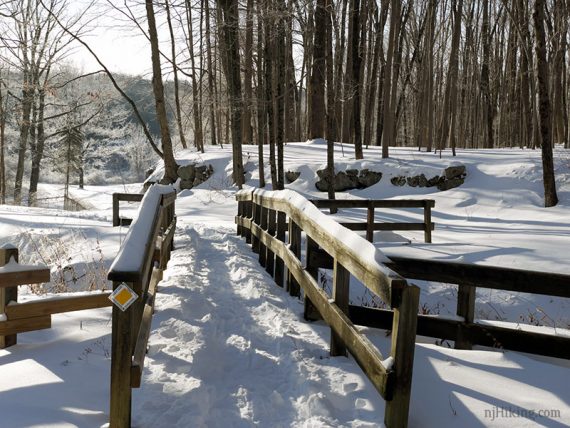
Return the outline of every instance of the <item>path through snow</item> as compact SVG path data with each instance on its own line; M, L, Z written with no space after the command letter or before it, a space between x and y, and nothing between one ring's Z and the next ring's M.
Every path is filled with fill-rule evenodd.
M302 304L275 285L271 277L258 267L257 257L232 228L199 224L178 230L176 246L182 250L174 252L160 288L149 352L145 366L143 387L135 393L133 415L136 426L200 427L236 427L257 425L262 427L317 426L378 426L382 423L384 403L354 362L346 358L331 358L328 354L329 329L323 325L302 323Z

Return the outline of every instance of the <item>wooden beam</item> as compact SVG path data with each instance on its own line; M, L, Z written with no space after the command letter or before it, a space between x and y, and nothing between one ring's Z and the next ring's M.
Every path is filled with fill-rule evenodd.
M112 324L111 366L110 400L109 415L110 426L120 428L131 426L131 398L132 394L131 387L131 367L133 334L132 327L134 315L134 310L133 305L124 311L113 305ZM118 286L120 282L114 282L114 287ZM134 289L134 285L130 282L129 286Z
M349 295L350 273L341 265L336 261L334 262L333 279L333 284L332 297L335 303L344 314L348 315ZM347 356L347 349L345 344L341 337L340 337L333 331L331 331L331 341L330 352L331 356Z
M512 328L492 326L475 323L462 325L464 337L474 345L496 348L566 359L570 359L570 338L561 336L529 332ZM459 321L451 319L428 315L418 315L417 335L436 338L444 340L455 341L457 337ZM349 317L354 324L370 327L391 330L393 319L393 312L389 310L349 305Z
M13 320L4 321L0 322L0 336L7 336L14 335L20 333L50 328L51 326L51 316L46 315L28 318Z
M6 307L6 315L9 320L23 319L37 316L46 315L98 308L111 306L112 302L109 299L110 292L99 293L81 296L70 296L50 298L23 303L12 304Z
M131 366L131 388L140 388L142 377L142 372L144 368L144 362L147 350L148 340L150 335L155 298L157 286L161 278L162 274L161 270L154 268L151 277L148 290L148 296L143 309L142 317L133 354Z
M467 286L459 285L458 288L457 305L456 314L464 319L464 323L459 323L457 337L455 341L455 349L463 349L468 350L472 349L472 343L465 337L463 325L473 323L475 310L476 288Z
M0 313L4 313L7 306L11 301L17 302L18 294L18 286L8 287L0 287ZM19 255L18 248L10 246L6 246L0 249L0 266L4 266L9 263L11 259L18 262L18 257ZM17 344L17 334L7 335L0 335L0 350Z
M435 260L390 256L391 262L385 264L406 278L441 282L475 287L532 293L561 297L570 297L570 275L545 272L539 272L493 266L478 265Z
M424 231L425 227L424 223L402 223L382 222L380 223L375 223L371 226L372 230L377 231ZM369 227L367 223L347 222L340 222L340 224L350 230L357 231L368 231ZM434 230L435 225L431 222L431 230Z
M28 270L16 271L0 272L0 288L12 287L27 284L36 284L50 281L50 269L43 267L32 267Z
M379 200L357 199L337 199L333 200L327 199L320 199L318 200L310 200L314 205L321 209L340 208L346 209L349 208L368 208L369 204L371 204L376 208L422 208L425 206L435 207L435 201L428 199L421 200L409 199Z
M403 289L401 304L394 311L392 330L391 356L393 360L393 367L395 374L394 389L386 404L384 421L387 427L407 427L409 412L409 406L411 394L414 357L420 289L416 286L412 285Z

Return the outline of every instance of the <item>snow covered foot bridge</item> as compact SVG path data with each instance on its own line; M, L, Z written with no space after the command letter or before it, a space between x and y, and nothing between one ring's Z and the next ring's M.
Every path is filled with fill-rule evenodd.
M456 348L470 349L472 344L494 338L512 349L562 357L570 339L489 326L481 327L473 323L474 289L481 284L471 278L486 278L489 288L517 289L536 292L547 279L550 285L541 291L557 295L567 293L568 278L551 274L545 278L514 270L467 269L458 263L461 273L449 272L449 263L436 268L451 283L454 277L463 280L458 297L458 320L418 316L418 289L386 266L418 278L438 276L419 262L414 270L407 259L387 260L371 243L341 226L295 192L238 192L238 236L232 226L196 221L181 222L177 234L176 248L160 283L153 333L147 321L145 343L151 333L143 383L144 387L134 392L132 419L136 426L350 426L407 426L409 411L417 325L423 335L456 341ZM424 400L434 382L446 383L430 365L433 357L449 361L445 351L419 348L420 358L415 363L416 389ZM357 307L348 303L351 277L382 298L391 311ZM139 385L145 353L137 358L135 348L133 360L125 359L130 371L116 371L122 379L129 378L129 403L118 407L130 421L130 387ZM333 269L330 296L319 282L319 268ZM389 330L389 338L353 325L352 321ZM380 228L369 214L365 231ZM432 230L428 216L416 227ZM326 323L306 323L304 319L321 319ZM494 382L492 372L484 376L490 385ZM349 354L361 368L351 359L331 357ZM111 426L124 426L113 422L113 407L111 403ZM385 358L378 349L390 349ZM486 388L477 381L476 390ZM290 296L304 296L303 302ZM454 416L457 412L448 398ZM492 369L495 363L484 362Z
M140 386L157 287L166 259L153 269L152 264L158 225L162 225L164 237L173 236L168 230L176 224L175 218L164 218L164 206L149 202L164 197L163 187L153 186L144 197L141 207L109 272L119 302L113 309L110 426L126 426L149 406L158 424L179 425L181 414L172 410L183 405L186 409L181 415L193 426L215 422L222 426L233 425L236 420L253 423L267 417L267 425L275 425L276 409L283 408L284 425L293 424L292 415L305 423L315 417L317 422L332 423L338 419L318 410L322 407L335 413L350 410L352 421L366 402L338 405L332 392L325 396L306 380L328 378L331 384L344 377L333 370L346 361L322 365L306 362L306 352L315 353L327 360L322 333L298 323L299 301L272 286L272 277L292 295L299 296L301 288L305 291L305 316L321 314L333 330L330 355L345 356L351 353L375 388L386 401L385 421L389 427L407 426L419 290L382 265L372 244L345 229L299 195L289 192L283 200L259 193L255 195L288 209L265 218L278 237L285 237L285 213L289 218L290 248L282 240L268 242L252 220L242 215L235 218L240 234L255 240L254 247L266 272L262 271L234 230L196 224L181 226L176 246L181 248L172 260L160 287L159 327L153 333L147 364L146 382L159 381L156 385L164 392L172 388L180 397L180 401L165 393L163 401L155 395L131 415L131 389ZM351 273L384 299L396 312L392 332L392 353L385 359L368 338L360 333L347 316L349 281ZM301 229L300 225L315 244L326 249L335 259L332 301L300 263ZM359 382L344 382L340 385L356 390ZM129 293L143 298L133 298L133 308L127 308ZM319 393L325 401L336 401L331 407L320 403ZM238 194L240 214L245 214L243 202ZM379 412L373 416L374 424L380 423ZM304 397L304 388L309 388L314 393ZM120 223L115 214L113 224Z

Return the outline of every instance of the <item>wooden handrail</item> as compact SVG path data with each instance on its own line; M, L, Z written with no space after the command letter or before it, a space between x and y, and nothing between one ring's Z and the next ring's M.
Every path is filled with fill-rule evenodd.
M426 243L431 243L432 239L431 232L434 230L435 226L431 218L431 209L435 207L435 201L430 199L408 199L386 200L356 199L312 199L311 202L320 209L329 209L334 208L338 209L367 208L367 213L366 222L362 223L358 222L339 222L344 226L351 230L358 231L366 231L366 238L369 242L373 242L373 231L424 231L424 239ZM423 218L423 222L411 223L413 222L375 222L374 215L376 208L398 209L417 208L422 208L424 213Z
M418 287L407 284L406 280L383 264L388 261L371 243L337 223L300 195L291 191L268 192L261 190L237 192L236 197L238 204L238 213L235 219L239 234L252 244L252 249L259 254L259 261L274 278L279 286L285 284L283 274L285 265L289 272L286 285L290 295L299 295L299 288L305 292L305 318L313 318L317 312L331 328L331 355L344 355L349 351L381 395L387 400L384 421L389 428L407 426L411 385L419 295ZM350 321L348 300L350 274L360 280L363 285L379 296L394 309L392 328L392 347L389 359L383 359L382 354ZM315 250L324 251L334 262L333 287L332 296L328 295L317 282L318 266L312 265L310 253ZM301 259L301 239L304 231L307 243L307 265L303 266ZM289 227L288 242L285 243L286 221Z

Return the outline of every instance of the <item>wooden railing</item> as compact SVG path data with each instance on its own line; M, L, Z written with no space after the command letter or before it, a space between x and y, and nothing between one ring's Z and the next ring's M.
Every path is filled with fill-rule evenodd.
M345 200L318 199L310 201L316 206L321 209L341 209L364 208L367 210L366 222L339 222L348 229L355 231L366 231L366 238L369 242L373 242L373 232L378 230L381 231L424 231L424 239L426 243L432 243L432 232L435 228L431 218L431 210L435 205L435 201L427 199L419 200L407 199L409 200L371 200L357 199ZM423 208L423 222L375 222L375 208L396 209Z
M50 269L44 266L22 266L17 264L19 253L17 248L9 246L0 249L0 314L5 313L6 321L0 321L0 349L15 345L17 341L17 334L32 331L51 328L51 315L55 314L110 306L109 292L94 293L86 295L43 298L25 303L18 303L18 286L26 284L36 284L50 281Z
M176 226L175 209L176 194L171 187L156 185L150 187L142 199L137 218L133 221L108 274L108 279L113 281L114 290L123 283L129 286L138 296L135 302L124 311L114 305L112 319L112 333L110 419L110 428L129 427L131 420L131 388L140 387L143 367L150 330L156 290L173 248L173 238Z
M418 315L417 335L453 341L456 349L472 349L473 345L492 347L554 357L570 359L570 338L563 336L533 332L521 328L522 323L518 323L516 328L503 327L475 322L475 306L476 288L483 288L570 298L570 275L514 269L510 268L391 256L389 261L384 264L406 278L454 284L458 286L457 299L456 319L427 315ZM357 325L386 329L390 329L393 322L393 311L374 308L349 305L349 318ZM316 249L312 255L313 263L320 268L333 269L334 261L332 257L321 250Z
M431 316L429 317L420 316L418 323L418 334L442 339L453 340L457 349L471 349L473 345L480 345L561 358L570 359L570 337L538 333L521 329L522 323L518 323L516 328L501 327L474 322L476 288L481 288L538 294L550 296L570 298L570 275L516 269L501 267L399 257L390 257L391 261L387 265L405 277L423 280L440 282L458 285L457 312L460 320L453 320ZM354 315L361 325L367 325L379 323L389 324L389 320L379 315L378 311L371 312L367 310Z
M303 197L292 191L269 192L258 190L237 192L238 210L236 221L238 231L259 255L259 261L274 278L278 285L285 286L291 295L299 295L302 288L305 298L305 317L314 318L317 311L331 328L331 355L345 355L349 351L386 402L384 421L388 427L407 427L412 376L419 294L419 290L382 263L388 260L365 239L351 232L321 212ZM371 291L381 297L394 311L390 357L385 359L380 352L354 325L349 318L349 287L351 274ZM317 260L313 255L320 250L333 260L333 288L331 297L317 284L318 270ZM306 240L306 266L301 262L301 245L303 232Z
M120 217L120 201L131 202L140 202L143 198L144 194L117 193L113 193L112 219L113 227L118 226L127 226L131 224L132 220L131 218Z

